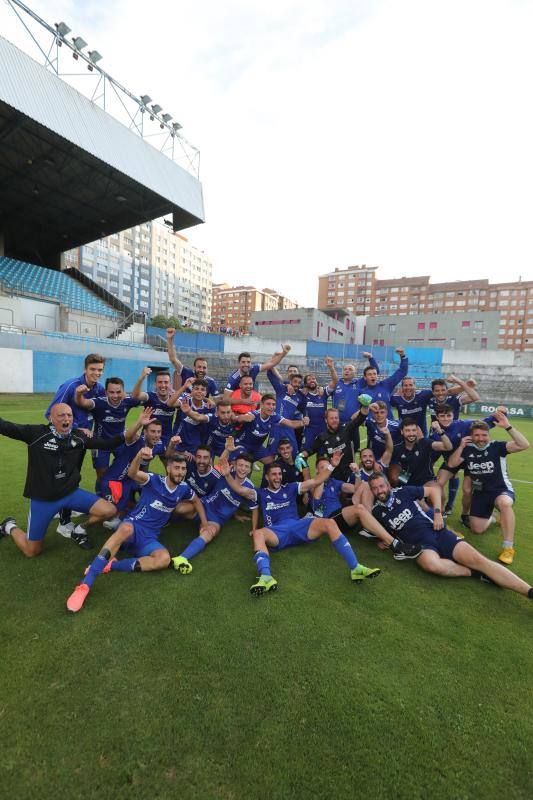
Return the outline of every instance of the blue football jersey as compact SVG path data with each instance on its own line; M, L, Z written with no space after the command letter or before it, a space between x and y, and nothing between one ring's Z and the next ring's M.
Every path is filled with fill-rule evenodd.
M404 441L395 444L391 461L391 464L399 464L407 478L406 483L411 486L421 486L434 478L433 463L434 463L432 443L429 439L423 438L414 443L412 449L407 448Z
M185 450L189 452L194 453L200 444L206 444L208 435L206 423L196 421L187 415L178 407L176 413L173 431L173 435L179 435L182 441L177 448L179 450ZM195 406L191 401L191 409L200 414L206 414L209 409L208 405L203 403L199 406Z
M373 386L369 386L364 378L360 378L357 382L355 388L357 396L363 393L369 395L372 399L372 403L380 400L386 403L388 408L388 415L390 419L393 419L390 402L392 393L396 385L407 375L408 367L408 359L405 355L400 361L400 367L388 377L378 382Z
M507 454L506 441L491 441L482 449L473 444L467 445L462 452L463 462L471 477L474 491L514 491L508 475L506 458Z
M234 391L239 388L240 380L244 375L238 369L228 377L228 380L225 388L228 390ZM260 371L261 364L257 363L253 363L250 368L250 371L245 375L253 378L255 387L255 381Z
M218 386L215 380L209 376L206 375L204 379L208 383L208 388L207 392L208 396L215 396L219 394ZM196 378L194 371L190 367L183 366L180 375L183 383L190 378ZM183 393L190 394L191 388L189 387L183 391L185 392Z
M94 398L94 409L91 411L94 419L94 435L98 437L109 438L124 432L126 419L128 413L131 408L137 407L141 404L141 400L130 397L126 397L121 400L119 404L115 406L111 404L106 396Z
M339 381L332 395L333 401L333 406L338 409L341 423L349 421L351 417L359 408L359 403L357 399L360 393L357 390L357 382L355 379L346 384L343 380Z
M124 444L114 451L115 456L113 462L104 475L104 480L122 480L127 476L128 468L136 455L142 448L147 447L143 433L136 441L131 444ZM153 456L163 455L166 450L162 442L159 442L152 447ZM142 469L148 466L149 461L141 461L140 468Z
M236 426L232 423L223 426L215 412L210 412L205 415L209 418L206 424L207 444L216 456L221 456L225 448L225 443L227 436L236 436Z
M281 523L291 519L298 520L300 519L298 510L297 501L299 494L300 483L288 483L275 491L268 488L260 488L256 489L256 496L259 501L265 526L269 528L274 528Z
M168 441L172 435L173 420L176 409L167 405L166 401L161 400L155 392L147 391L148 399L142 403L144 407L151 407L153 410L153 417L162 424L162 441Z
M244 423L236 438L235 443L239 446L252 453L259 449L266 438L270 433L274 425L280 423L282 417L275 413L270 416L263 418L260 411L250 411L254 418L251 422Z
M287 385L277 377L273 371L269 369L267 376L273 387L276 398L276 413L280 414L283 418L291 420L302 418L302 411L304 399L303 395L299 391L291 395L288 391Z
M343 507L340 498L343 481L330 477L323 485L323 491L321 497L316 499L311 491L309 494L309 506L311 511L315 516L322 517L328 517L333 513Z
M386 440L384 435L380 430L376 422L372 418L367 418L365 422L368 438L367 445L372 451L376 459L379 459L385 451L386 447ZM388 419L386 423L394 444L399 443L402 439L400 428L400 422Z
M433 521L430 516L423 511L416 501L424 498L424 486L406 486L400 488L392 489L388 500L384 503L376 501L371 512L375 518L391 535L396 536L409 543L417 543L429 532L433 533Z
M172 489L168 488L168 480L166 476L151 473L147 473L148 477L147 483L142 486L139 502L128 516L131 520L140 521L145 526L155 531L159 531L168 521L177 504L183 501L193 500L195 495L190 486L183 481Z
M303 407L304 415L309 417L309 427L320 431L326 428L325 416L325 412L328 406L328 402L329 398L332 394L327 386L325 386L322 396L317 393L307 392L304 396L304 405Z
M442 403L439 403L433 395L432 395L428 402L428 408L430 415L432 421L436 419L436 412L435 410L438 405L443 405L445 404L451 406L453 413L454 419L459 419L462 406L460 399L460 395L448 395Z
M93 421L92 412L86 410L78 406L75 402L75 391L77 387L86 384L86 378L84 374L79 377L69 380L61 384L45 413L45 417L49 419L51 407L58 403L64 403L70 406L73 414L73 419L74 427L78 427L90 429ZM93 399L105 396L105 388L101 383L97 383L82 396L87 399Z
M188 467L187 474L185 480L188 485L192 488L199 497L204 497L212 493L221 476L219 472L212 466L206 474L199 474L196 464L192 463Z
M396 409L400 423L406 417L414 419L424 435L427 436L427 413L428 405L433 395L431 389L422 389L416 391L414 397L410 400L406 400L399 394L392 395L390 401L391 407Z
M241 505L247 506L251 510L257 507L257 503L253 501L249 501L243 498L231 488L224 477L220 477L212 493L202 499L205 508L209 515L214 515L223 524L233 517ZM243 482L243 487L250 489L255 488L252 482L247 478Z

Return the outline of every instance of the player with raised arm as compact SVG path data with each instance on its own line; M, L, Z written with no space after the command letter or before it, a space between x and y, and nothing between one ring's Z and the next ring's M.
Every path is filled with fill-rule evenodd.
M389 418L387 405L383 400L379 400L367 406L361 405L361 413L366 417L365 424L367 431L367 444L379 461L386 449L386 437L385 432L388 431L394 444L401 442L402 438L400 427L400 422Z
M235 436L236 452L245 452L250 454L254 460L269 463L275 459L272 451L263 444L276 424L293 429L304 427L309 421L307 417L300 419L288 419L275 413L276 399L273 394L268 393L261 396L260 410L241 415L234 415L235 423L242 423L242 427Z
M457 535L445 528L440 506L440 488L436 486L409 486L393 489L385 476L380 473L370 477L369 485L374 501L372 512L376 520L393 535L400 535L404 541L421 545L424 550L416 562L425 571L445 577L471 577L506 588L533 599L533 590L531 586L500 564L488 559ZM419 506L422 499L433 508L433 519Z
M38 556L42 551L44 538L51 520L62 509L76 510L89 515L86 525L77 525L69 537L83 549L90 549L92 545L86 531L87 527L111 518L117 512L114 505L92 493L79 488L83 458L87 449L116 449L131 432L108 439L89 436L83 429L73 428L73 415L70 406L60 402L50 409L50 425L19 425L0 418L0 435L24 442L28 448L28 461L24 496L31 500L26 533L16 523L14 517L7 517L0 525L0 537L9 536L26 557Z
M202 504L191 488L184 481L187 462L183 456L172 456L167 459L165 476L145 472L141 468L141 461L150 461L153 455L148 447L137 453L130 466L128 473L129 478L143 488L137 505L108 539L98 555L86 571L82 580L67 600L67 609L72 612L79 612L94 582L100 574L115 571L130 573L154 571L165 569L170 565L170 553L159 541L160 530L168 521L175 508L183 501L191 502L195 507L203 529L207 524ZM119 560L114 556L124 546L130 557Z
M299 373L293 374L288 384L283 382L278 371L275 368L267 372L267 376L274 390L276 401L275 413L288 420L304 419L304 396L300 390L303 378ZM296 437L296 430L279 423L273 426L269 439L268 449L275 458L280 440L286 438L290 440L295 457L299 449Z
M399 392L391 396L390 403L391 407L397 411L399 423L406 417L414 419L421 430L424 437L427 437L427 411L429 404L433 397L433 393L431 389L417 389L415 379L411 377L407 376L402 379Z
M232 393L238 388L241 378L246 375L251 376L255 384L255 380L260 372L265 372L277 366L290 350L290 345L282 345L282 351L274 353L265 363L252 362L250 353L246 352L240 353L238 357L238 369L228 377L224 393L224 399L231 400Z
M341 481L331 477L329 468L330 460L325 456L317 458L316 467L316 476L321 476L325 471L326 475L325 481L314 488L310 493L309 509L314 516L333 519L343 534L347 534L353 531L362 532L365 538L375 538L382 542L386 548L390 548L396 560L403 560L418 557L422 551L420 546L404 543L400 540L391 536L382 526L378 524L367 509L362 513L360 504L354 502L349 505L343 505L341 498L342 494L355 496L356 488L354 484Z
M359 406L358 396L361 392L356 389L358 381L356 377L356 370L354 365L350 363L343 366L341 379L337 383L335 390L332 395L333 407L339 411L339 416L341 423L349 422L353 415L358 410ZM361 355L369 361L369 366L373 368L379 375L379 365L370 352L363 352Z
M74 395L75 404L93 416L94 422L93 434L100 438L109 438L125 432L127 414L131 409L139 406L141 401L126 394L123 380L119 377L110 377L105 380L105 396L90 398L85 395L89 390L85 383L76 387ZM92 451L93 466L97 477L95 490L99 492L100 482L104 474L110 465L111 451Z
M330 381L326 386L320 387L314 373L307 374L304 379L304 414L309 417L309 424L303 432L301 449L306 450L312 447L314 440L326 429L326 420L325 415L329 398L333 397L339 381L332 357L327 356L325 360L325 364L330 374Z
M189 574L193 568L190 562L192 558L196 557L213 539L217 537L225 523L235 516L242 503L242 497L240 493L236 492L234 486L230 486L227 477L222 470L219 461L218 470L221 476L212 492L202 499L207 521L207 527L194 539L190 543L181 554L172 559L174 568L182 574ZM245 453L240 453L232 465L235 472L235 483L240 486L253 489L253 485L249 478L253 462L251 456ZM194 509L185 503L179 512L186 518L194 517ZM247 503L249 510L257 511L257 503ZM226 458L223 463L228 463Z
M214 455L219 456L223 453L227 438L236 434L235 416L232 411L231 407L231 403L223 398L217 400L214 412L210 411L203 413L198 413L192 409L186 398L181 398L184 400L180 404L180 409L182 413L188 415L194 420L205 425L206 429L207 444L211 449Z
M472 478L472 499L470 511L470 529L477 534L484 533L495 518L491 515L495 507L499 510L503 538L502 549L498 557L503 564L512 564L515 553L514 541L515 525L515 516L513 508L515 494L507 472L507 455L524 451L529 448L529 442L520 432L511 425L505 414L497 410L494 414L496 426L504 429L511 436L511 441L494 441L490 439L489 427L486 422L477 421L472 424L470 436L464 437L458 447L448 460L449 467L465 466Z
M194 460L188 464L187 473L185 480L200 498L207 496L213 492L220 478L220 474L213 465L213 458L211 449L205 445L200 445L196 450L194 454Z
M132 397L140 400L141 404L146 407L148 406L153 409L153 416L161 422L162 428L162 441L166 449L173 434L173 424L175 409L168 401L174 397L174 392L171 386L170 374L167 370L160 371L156 374L155 383L155 391L144 392L141 388L144 380L152 373L152 369L147 366L142 370L141 374L132 391Z
M192 461L198 446L207 442L207 433L205 424L200 422L191 415L182 411L181 404L184 403L187 409L193 411L197 415L203 415L211 409L207 404L206 399L208 388L207 381L203 379L193 379L190 394L184 393L180 394L176 393L167 401L169 406L176 408L176 413L173 434L180 437L180 442L175 451L184 455L188 461Z
M408 360L403 347L398 347L394 350L400 357L400 366L388 377L379 381L379 375L377 369L373 366L369 365L363 371L363 377L359 379L355 385L356 396L363 394L370 396L372 402L380 400L386 403L388 411L389 418L393 419L391 408L391 396L396 385L407 375L408 367Z
M337 453L333 457L328 469L321 475L301 483L291 483L283 486L281 469L272 464L265 468L268 483L268 487L258 489L236 484L229 472L229 465L227 461L219 465L230 487L245 500L252 503L260 503L263 516L264 527L259 529L254 526L252 532L254 558L259 574L258 581L249 589L253 595L259 596L277 588L277 581L272 577L270 565L270 550L275 552L287 547L316 541L324 535L328 536L332 544L348 565L352 581L357 582L378 576L381 570L368 568L359 563L351 545L334 520L314 517L299 517L296 501L298 495L311 490L323 482L340 462L341 454Z
M429 399L428 407L430 414L432 420L436 419L435 409L437 405L441 405L446 404L451 406L453 410L454 420L459 418L462 406L466 405L471 402L477 402L481 399L475 388L477 382L473 379L461 380L454 375L450 375L446 380L442 379L436 379L431 382L432 397ZM447 384L452 384L451 388Z
M366 420L360 410L354 413L349 422L341 424L338 409L334 408L328 408L325 413L326 429L316 437L310 448L306 448L297 456L296 461L297 466L307 466L306 462L307 458L315 453L319 455L326 455L331 458L336 451L340 452L342 456L340 463L335 469L333 477L347 481L351 473L350 465L355 459L355 454L359 447L359 427Z
M189 391L182 387L188 379L201 379L207 381L207 395L211 397L216 397L219 393L218 387L216 381L207 374L208 370L207 359L201 356L197 356L194 360L192 369L184 365L179 359L177 355L174 343L174 337L176 332L175 328L166 328L167 342L167 350L170 361L177 373L181 379L181 386L179 391Z

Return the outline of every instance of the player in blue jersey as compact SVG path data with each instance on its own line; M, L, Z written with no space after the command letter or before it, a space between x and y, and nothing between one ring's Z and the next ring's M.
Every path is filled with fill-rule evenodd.
M192 461L197 447L207 442L207 433L205 423L201 422L185 411L191 410L197 415L205 415L210 409L206 402L208 387L206 379L194 379L191 384L191 390L190 394L185 393L180 395L176 393L168 401L168 405L177 409L173 432L180 437L180 443L176 450L184 455L188 461ZM182 405L186 410L182 411Z
M417 389L415 379L411 377L407 376L401 380L399 393L391 396L390 403L391 407L397 411L399 423L405 416L414 419L421 430L423 436L427 436L427 411L429 402L433 397L433 393L431 389Z
M131 408L140 406L140 400L126 395L123 380L118 377L111 377L106 379L105 386L105 396L92 399L84 395L89 390L86 385L79 385L75 391L75 402L79 407L92 414L94 422L93 434L101 438L110 438L124 432L127 415ZM92 451L93 466L96 472L96 490L98 493L101 478L110 464L111 451Z
M455 419L459 418L462 406L472 402L477 402L481 399L475 388L477 382L473 379L461 380L454 375L450 375L446 380L442 379L436 379L431 382L432 397L429 399L428 408L432 420L436 418L435 409L437 405L449 404L452 407Z
M290 546L310 543L325 535L329 537L332 544L349 566L352 581L357 582L376 576L380 573L380 569L370 569L358 563L356 556L350 544L333 519L309 517L299 518L296 500L299 494L312 490L326 479L340 461L341 454L334 454L332 462L322 474L302 483L290 483L283 486L281 469L272 463L265 468L268 484L266 488L256 488L237 484L229 473L229 462L222 462L219 466L229 485L239 496L251 503L260 503L263 516L264 527L259 529L254 525L252 531L254 558L259 574L258 581L249 589L253 595L258 596L277 588L277 582L271 575L269 550L276 552Z
M207 496L213 492L220 478L220 474L213 465L212 453L210 448L205 445L200 445L196 450L194 454L194 461L189 463L187 469L187 474L185 480L200 498Z
M359 407L358 395L362 393L357 390L356 370L354 364L347 364L343 366L342 377L338 382L332 397L334 408L338 409L341 424L348 422ZM369 364L379 375L379 365L370 352L363 352L361 355L369 360Z
M152 373L151 367L145 367L142 371L141 375L134 387L132 393L132 397L140 399L142 405L151 407L153 410L153 415L162 422L162 441L166 449L173 433L173 424L175 408L167 403L175 394L171 386L171 381L169 372L165 370L158 372L155 379L155 391L143 392L141 389L143 381Z
M201 356L197 356L194 360L192 369L183 365L177 355L174 343L174 337L176 332L176 328L166 328L167 340L167 350L170 361L174 367L181 380L180 392L187 391L183 386L188 379L204 379L207 383L207 395L213 398L219 394L218 386L215 380L207 374L208 370L207 360Z
M143 449L149 448L153 457L173 454L170 450L180 441L178 436L172 438L166 451L161 439L161 421L151 417L152 409L148 408L142 412L132 429L136 434L115 451L114 461L102 478L100 492L101 497L114 503L117 508L117 515L103 526L111 530L115 530L121 522L121 518L132 504L137 485L128 476L130 466L138 452ZM149 462L141 461L141 468L147 470Z
M275 352L264 364L252 362L250 353L246 352L240 353L238 357L238 369L229 376L224 391L224 399L230 400L232 394L239 386L241 378L246 375L251 376L255 383L257 376L260 372L265 372L277 366L290 350L290 345L282 345L281 352Z
M419 486L435 483L434 465L434 454L450 452L452 448L451 443L437 421L432 423L432 429L435 433L435 439L421 438L416 422L407 417L403 419L400 425L402 440L394 445L389 474L392 486L404 485Z
M382 526L376 524L375 520L367 509L362 512L361 506L356 497L356 485L333 478L329 470L330 460L324 456L318 458L316 464L316 475L321 476L325 471L326 475L326 481L318 485L310 492L309 509L314 516L331 518L336 522L341 532L345 534L355 531L367 538L377 539L382 549L391 548L395 560L403 560L418 557L422 551L420 546L405 544L400 540L391 536ZM342 501L351 495L352 502L348 504Z
M483 534L495 519L492 515L495 506L499 511L503 540L499 560L506 564L512 564L515 555L514 540L515 527L514 500L514 491L508 475L506 459L508 454L520 452L529 448L529 441L511 425L506 415L501 412L494 412L495 426L502 428L510 434L511 442L491 441L488 423L479 420L472 424L470 436L464 437L458 447L448 460L449 467L465 466L472 479L472 499L470 511L470 527L473 533Z
M142 459L149 461L153 456L149 447L138 452L129 468L128 476L142 488L138 504L124 520L116 531L108 538L99 554L87 569L81 582L67 600L67 609L72 612L79 612L96 578L101 574L116 571L129 573L154 571L167 568L170 563L170 553L159 541L160 532L177 506L184 502L191 502L196 508L203 529L207 523L202 503L191 488L184 481L187 463L183 456L172 456L167 459L166 476L144 472L141 468ZM118 560L115 556L121 548L126 550L130 557Z
M388 431L394 444L400 443L402 439L400 427L400 422L392 420L388 417L388 409L387 405L384 401L380 400L365 406L361 406L360 413L366 416L365 424L367 431L367 443L378 461L383 455L387 447L386 431Z
M317 436L325 430L326 426L325 414L329 398L333 397L339 381L332 357L326 357L325 363L330 375L330 382L325 386L319 387L315 373L310 373L305 376L303 389L304 399L304 413L309 419L309 424L304 428L303 432L301 449L306 451L310 449Z
M452 512L459 485L459 480L457 476L458 468L452 468L448 466L448 458L458 447L463 437L469 435L471 427L475 420L454 419L453 408L446 404L442 406L436 406L435 411L437 420L441 428L446 434L452 445L452 450L443 454L443 461L437 472L437 482L442 488L444 503L444 490L449 481L448 498L444 510L444 517L448 516ZM484 419L490 429L495 426L495 420L492 415ZM437 441L439 436L432 430L430 438ZM506 412L505 407L501 406L496 411Z
M221 464L228 465L227 459L219 462L218 469L221 476L212 493L203 498L203 504L207 521L207 525L200 532L199 536L192 540L182 553L172 559L174 568L182 574L189 574L192 570L191 559L198 555L213 539L217 537L223 527L238 511L243 501L241 494L235 490L236 486L248 489L253 489L253 485L249 478L253 462L251 456L245 453L240 453L232 466L234 470L234 480L231 486L228 480L229 470L222 470ZM185 505L178 511L187 518L194 516L194 509ZM257 502L245 501L248 509L256 512Z
M225 448L226 439L230 436L236 435L236 425L230 402L220 397L216 402L215 411L211 412L198 413L192 409L190 405L185 402L180 406L182 413L187 415L197 422L205 425L206 444L210 447L215 456L221 456Z
M445 577L473 577L515 591L533 600L533 588L501 564L488 559L457 535L445 528L440 506L440 489L436 486L417 487L409 486L392 489L386 477L380 473L370 478L369 485L374 501L372 512L377 521L393 535L400 535L404 541L421 545L424 550L416 562L423 570ZM433 518L422 509L419 503L423 500L433 508Z
M242 451L249 453L255 461L261 461L268 464L274 460L274 456L270 449L264 446L265 441L276 424L295 429L304 427L309 421L307 417L290 420L275 413L276 401L274 394L267 393L261 396L260 410L241 415L235 415L234 418L237 423L243 423L242 428L235 437L236 450L231 457L235 458L236 453Z
M386 403L388 411L389 418L393 419L390 403L391 396L396 385L407 375L408 367L408 359L403 348L399 347L394 350L400 357L400 366L388 377L379 381L379 375L377 369L371 365L367 366L363 371L363 377L357 381L354 388L357 397L361 394L366 394L370 396L373 402L380 400Z
M300 390L303 378L299 373L293 374L288 384L283 382L277 370L273 369L267 372L267 376L274 390L276 401L275 412L288 420L302 419L304 415L304 397ZM270 453L275 456L281 439L287 438L291 442L294 456L299 451L296 435L296 431L284 425L278 424L273 427L270 436L268 446Z
M105 364L105 358L98 354L89 354L84 361L84 371L81 376L67 380L60 386L45 413L45 417L49 420L52 407L59 403L65 403L70 406L73 416L73 427L81 428L89 431L92 426L92 417L88 411L77 404L75 399L76 389L82 385L88 387L84 396L91 399L105 396L105 388L99 381L103 373Z

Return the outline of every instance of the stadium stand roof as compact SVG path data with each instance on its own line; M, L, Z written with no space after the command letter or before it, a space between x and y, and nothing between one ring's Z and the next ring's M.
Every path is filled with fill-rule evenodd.
M180 230L205 221L201 183L196 178L62 80L0 36L0 211L0 230L6 255L23 260L57 267L61 252L157 217L172 213L174 230Z

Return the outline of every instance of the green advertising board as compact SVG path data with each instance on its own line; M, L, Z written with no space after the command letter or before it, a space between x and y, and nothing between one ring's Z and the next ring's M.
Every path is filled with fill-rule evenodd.
M518 417L526 419L533 419L533 405L519 404L508 404L498 403L494 401L483 401L485 402L470 403L465 408L466 413L486 415L493 413L499 405L506 405L507 409L507 417Z

